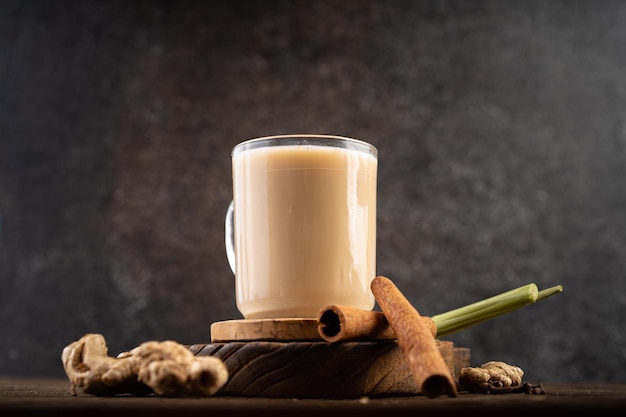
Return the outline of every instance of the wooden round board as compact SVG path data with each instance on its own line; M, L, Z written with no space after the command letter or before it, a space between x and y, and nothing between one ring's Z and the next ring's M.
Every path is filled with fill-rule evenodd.
M374 340L328 343L318 335L316 319L272 319L268 320L234 320L212 323L211 328L211 343L190 345L189 349L196 355L211 355L223 360L229 372L229 379L217 395L230 396L292 398L327 398L331 399L409 395L420 395L416 382L405 362L400 346L396 340ZM461 366L455 356L455 349L452 342L436 340L437 345L452 375L456 378L456 369ZM463 359L469 367L469 352L464 351Z
M395 340L384 341L326 343L328 342L235 342L192 345L188 348L195 354L215 356L223 360L229 372L229 379L217 394L223 396L268 397L281 398L322 398L335 399L408 395L420 395L419 389L410 371L405 363L401 349ZM439 348L452 373L454 372L453 342L438 342Z

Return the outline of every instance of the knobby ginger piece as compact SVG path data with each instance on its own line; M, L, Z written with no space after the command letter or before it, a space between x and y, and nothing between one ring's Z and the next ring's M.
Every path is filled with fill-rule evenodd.
M490 361L478 367L470 367L462 368L459 375L459 385L464 389L470 392L475 392L488 393L491 387L504 387L517 386L522 384L522 379L524 372L521 368L498 361Z
M228 378L227 368L219 358L208 356L196 356L186 347L176 342L170 341L159 342L150 341L144 343L130 351L118 355L118 359L129 360L138 363L137 376L139 381L151 387L156 394L165 396L188 395L213 395L224 385Z
M210 356L197 357L186 347L173 341L158 342L154 341L146 342L131 350L120 354L117 358L109 357L104 337L99 334L86 334L80 339L63 348L62 357L63 366L71 384L71 391L75 396L77 388L88 394L106 396L121 394L146 395L152 393L164 396L199 396L215 394L228 380L228 371L221 359Z
M151 391L138 381L130 366L130 362L122 362L107 355L108 349L104 337L98 334L86 334L78 340L70 344L63 349L61 357L64 369L71 383L71 391L75 396L77 388L87 394L107 396L124 393L139 394L146 394Z

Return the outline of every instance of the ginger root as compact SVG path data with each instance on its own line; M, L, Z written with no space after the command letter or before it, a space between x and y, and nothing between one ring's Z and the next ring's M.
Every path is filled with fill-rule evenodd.
M77 388L88 394L103 396L109 396L121 394L147 395L152 393L163 396L203 396L215 394L228 381L228 371L221 359L210 356L195 356L188 348L174 341L151 341L143 343L130 351L121 353L117 358L108 356L105 338L99 334L87 334L65 347L61 353L63 366L71 384L71 391L75 396Z
M462 368L459 375L459 385L464 389L470 392L487 393L499 388L505 387L520 386L522 383L522 379L524 372L521 368L498 361L490 361L478 367L470 367Z

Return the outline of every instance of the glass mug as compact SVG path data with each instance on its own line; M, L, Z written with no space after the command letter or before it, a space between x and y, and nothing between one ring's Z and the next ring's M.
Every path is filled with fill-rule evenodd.
M371 310L376 302L369 286L376 273L376 236L377 148L363 141L339 136L294 134L251 139L240 143L232 149L233 199L228 209L225 222L225 242L228 261L235 276L236 300L238 309L246 319L289 318L316 318L319 310L327 304L338 304Z

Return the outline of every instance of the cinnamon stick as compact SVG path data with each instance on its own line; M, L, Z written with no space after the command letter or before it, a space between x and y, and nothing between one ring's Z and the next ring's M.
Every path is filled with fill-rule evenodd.
M436 344L435 338L419 313L409 302L391 280L383 276L376 276L371 283L371 289L379 306L393 329L404 356L407 365L413 375L421 393L431 398L444 394L453 397L457 395L455 382Z
M318 334L325 340L331 343L358 340L383 340L396 339L395 333L383 313L379 311L375 311L360 309L355 307L333 304L324 306L319 312L317 317L318 325ZM437 327L434 321L429 317L422 316L422 319L429 328L434 337L437 333Z

